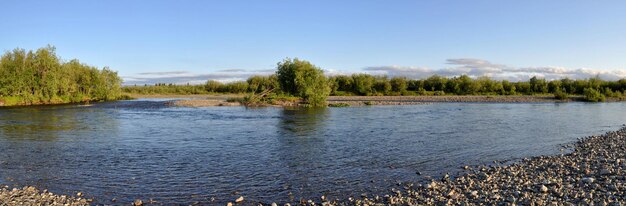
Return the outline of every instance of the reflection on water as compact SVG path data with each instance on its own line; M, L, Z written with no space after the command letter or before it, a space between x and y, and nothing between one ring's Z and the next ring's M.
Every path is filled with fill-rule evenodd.
M153 199L162 203L191 203L220 204L242 195L250 202L296 201L300 198L318 198L323 195L333 198L385 193L399 181L422 181L425 176L438 176L445 172L456 173L462 165L489 163L493 161L557 153L560 144L573 142L576 138L619 128L625 122L626 108L624 103L590 104L579 103L557 104L450 104L311 109L254 108L232 107L182 108L165 106L164 100L107 102L83 108L75 105L9 108L0 109L0 184L33 185L59 193L72 194L79 191L92 196L100 203L111 203L113 197L123 204L138 198ZM415 171L420 171L424 176L417 176Z

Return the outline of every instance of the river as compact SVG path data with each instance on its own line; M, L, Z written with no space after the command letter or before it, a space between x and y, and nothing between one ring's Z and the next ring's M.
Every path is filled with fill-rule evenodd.
M224 203L243 195L247 202L295 202L301 198L318 200L322 194L330 198L345 199L350 196L385 194L399 182L417 182L439 177L446 173L457 174L463 165L492 164L495 159L513 161L526 157L558 154L563 145L582 137L618 129L626 122L626 104L622 102L614 103L538 103L516 104L474 103L441 103L422 105L356 107L316 109L302 109L226 107L187 108L166 106L167 99L141 99L138 100L100 103L88 106L78 105L44 106L0 108L0 184L15 186L31 185L60 194L76 194L79 190L99 203L128 203L135 199L152 199L160 203L195 203L211 204Z

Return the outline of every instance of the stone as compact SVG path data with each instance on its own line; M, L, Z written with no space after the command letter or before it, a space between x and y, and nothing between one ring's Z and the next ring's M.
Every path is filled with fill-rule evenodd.
M143 206L143 201L139 199L138 199L134 201L133 204L135 206Z
M595 180L594 178L590 177L584 177L586 178L582 178L582 182L589 184L593 183Z
M478 197L478 191L471 191L470 194L471 197L476 198Z
M607 169L603 169L600 171L600 175L607 175L612 173Z
M241 196L235 200L235 203L240 203L244 201L244 198L245 197Z
M437 183L433 181L434 182L432 182L426 186L428 187L426 188L434 190L437 189Z

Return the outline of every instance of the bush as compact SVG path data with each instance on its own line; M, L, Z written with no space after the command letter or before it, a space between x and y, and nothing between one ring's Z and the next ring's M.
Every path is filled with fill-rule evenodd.
M297 59L286 59L278 63L276 73L281 89L284 93L300 97L309 105L313 107L326 106L326 99L329 94L331 89L328 84L327 79L324 75L322 70L309 62L307 61L301 60Z
M567 93L560 90L558 90L554 92L555 99L562 100L566 100L570 97L569 96Z
M601 102L605 101L605 96L596 90L592 88L585 88L583 93L584 95L584 100L590 102Z
M332 103L327 105L330 107L349 107L350 105L346 103Z
M246 103L246 98L244 97L231 97L226 99L226 102L234 103L235 102L242 103ZM252 98L248 97L247 100L249 100Z

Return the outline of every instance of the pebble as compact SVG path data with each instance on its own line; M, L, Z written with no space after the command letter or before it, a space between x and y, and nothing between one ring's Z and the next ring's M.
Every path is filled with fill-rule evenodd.
M40 191L34 187L28 186L21 189L17 188L10 188L5 185L0 190L0 205L49 205L78 206L82 206L91 205L87 199L76 197L70 197L63 195L57 195L50 193L46 190Z
M244 198L245 197L241 196L235 200L235 203L240 203L244 201Z
M583 182L589 184L593 183L595 180L595 179L590 177L586 177L582 179Z
M444 177L439 181L432 181L428 184L414 188L409 187L402 191L397 190L381 199L362 199L359 205L626 205L626 165L623 160L626 154L626 127L617 131L609 132L600 136L593 136L580 139L572 147L571 153L560 155L527 158L509 165L483 166L473 170L468 166L462 168L467 172L453 179ZM455 191L470 191L460 195ZM337 202L332 205L352 205ZM508 204L502 204L504 200Z

